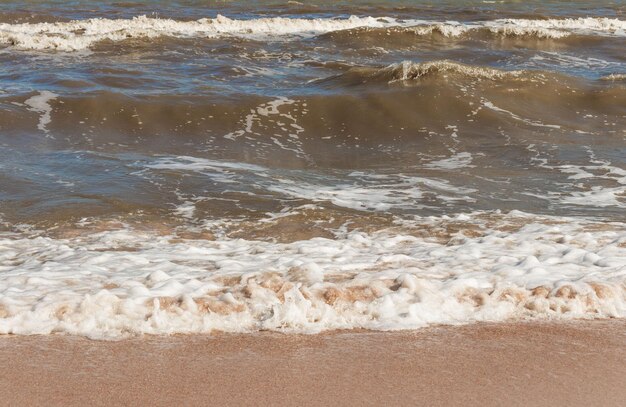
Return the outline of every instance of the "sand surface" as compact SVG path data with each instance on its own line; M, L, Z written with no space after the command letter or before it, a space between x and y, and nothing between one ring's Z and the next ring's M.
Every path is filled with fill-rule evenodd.
M310 336L270 334L155 337L133 338L115 342L96 341L68 336L0 336L0 405L251 405L367 405L562 406L594 405L623 406L626 402L626 320L564 323L480 324L458 327L439 327L407 332L336 332Z

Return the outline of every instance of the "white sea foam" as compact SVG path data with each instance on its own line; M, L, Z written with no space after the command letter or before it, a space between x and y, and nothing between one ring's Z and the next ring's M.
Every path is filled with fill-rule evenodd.
M282 37L309 37L328 32L365 26L372 27L386 27L400 24L394 19L352 16L346 19L323 19L263 18L247 20L236 20L219 15L213 19L206 18L195 21L181 21L140 16L129 19L104 19L100 18L56 23L46 23L0 24L0 42L26 49L55 49L69 51L85 49L100 41L106 40L119 41L131 38L153 38L163 36L182 37L206 37L235 36L259 39L278 39Z
M551 30L543 32L554 32L554 30L564 30L577 33L602 34L624 36L626 29L626 21L617 19L594 17L582 17L578 18L552 19L505 19L497 20L493 23L487 23L487 27L492 27L496 29L525 30Z
M533 144L527 148L537 154L533 159L537 166L553 171L558 171L568 175L569 184L566 190L554 191L549 191L540 198L551 200L559 205L596 207L601 208L611 207L626 208L626 169L614 164L607 160L598 160L593 152L589 149L589 161L586 165L576 164L568 164L550 165L548 158L543 158Z
M518 115L508 110L503 109L495 105L491 102L485 99L481 101L483 106L489 109L497 112L506 114L514 119L532 126L537 127L542 127L549 128L560 129L560 125L547 124L529 119L521 117Z
M392 64L378 71L383 74L390 73L392 77L391 82L413 80L437 73L442 74L459 74L470 78L492 80L506 78L513 78L520 77L523 72L513 70L509 71L486 67L468 65L452 61L444 60L433 61L418 63L410 61L404 61L400 63Z
M619 207L626 208L626 170L613 165L609 162L603 162L597 161L589 165L564 165L551 167L546 165L544 167L552 168L568 174L572 174L568 178L575 181L582 181L590 179L597 181L603 181L606 185L598 185L587 187L583 184L559 200L563 203L584 206L607 207Z
M612 74L604 76L600 78L601 80L610 81L626 81L626 74L619 74L615 73L617 74Z
M448 158L437 160L432 161L424 165L426 168L439 169L445 169L447 170L464 168L471 167L472 157L471 153L465 152L459 152Z
M48 103L59 96L49 91L42 91L39 95L33 96L25 101L24 103L31 108L29 110L40 114L37 128L43 132L49 135L49 129L48 131L47 126L51 121L52 106Z
M349 175L348 179L333 185L309 182L292 182L287 179L277 179L265 188L271 191L295 198L311 200L315 202L328 201L337 206L356 210L375 211L387 211L391 209L415 209L430 206L423 200L426 194L432 195L441 201L450 201L461 200L473 203L474 199L467 195L477 191L471 188L455 186L444 180L398 174L394 175L372 174L356 172Z
M299 101L283 97L280 97L261 104L253 109L240 120L241 128L224 135L224 138L229 139L234 141L240 137L255 138L257 142L267 144L268 138L275 145L282 149L293 152L297 156L305 159L310 160L307 154L305 153L299 136L304 132L304 128L299 125L297 120L294 116L295 114L304 115L307 113L307 109Z
M215 182L239 186L238 193L243 190L254 191L262 194L270 192L286 199L303 199L315 202L329 202L340 207L363 211L386 211L392 209L414 209L427 207L433 204L432 198L445 202L456 201L474 202L475 198L470 196L477 191L472 188L453 184L443 179L431 178L402 174L382 174L370 172L353 172L337 177L332 174L308 174L300 171L276 170L256 165L240 164L207 159L184 157L164 157L143 166L149 171L154 170L176 171L182 173L195 173L206 177ZM144 170L136 173L148 177Z
M187 240L129 230L108 231L66 239L9 234L0 236L0 333L25 334L71 333L99 338L141 333L165 334L213 331L245 332L264 330L311 333L331 329L364 328L382 330L409 329L438 323L451 324L533 318L571 318L626 317L626 224L593 225L566 218L542 219L514 212L489 223L483 214L417 219L407 230L381 231L369 234L356 231L334 239L317 238L284 244L241 239ZM468 227L446 238L436 238L451 225Z
M277 17L245 20L232 19L219 15L215 18L206 18L195 21L181 21L140 16L129 19L109 19L99 18L67 22L47 23L21 23L17 24L5 23L0 24L0 43L24 49L39 50L53 49L65 51L84 50L103 40L122 41L131 38L154 38L162 36L179 37L210 37L233 36L263 40L310 37L330 32L363 27L379 28L396 27L414 27L417 34L425 35L437 32L448 37L458 37L472 30L487 29L498 35L526 35L544 38L561 38L573 33L622 36L626 35L626 21L606 18L550 19L545 20L509 19L467 23L453 22L436 22L420 20L401 20L389 17L375 17L325 18L310 19Z
M413 31L418 35L427 35L435 33L438 33L446 37L458 37L464 34L473 28L470 26L455 22L448 22L446 23L437 23L433 24L425 23L422 25L414 26Z
M619 69L621 66L620 62L608 61L602 59L590 57L583 57L567 53L562 51L556 52L542 51L534 56L527 62L530 67L549 70L555 65L565 68L569 71L580 70L583 72L588 71L605 71L611 69Z

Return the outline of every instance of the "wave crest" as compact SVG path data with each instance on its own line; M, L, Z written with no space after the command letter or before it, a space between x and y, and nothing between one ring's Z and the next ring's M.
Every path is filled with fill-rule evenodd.
M164 36L183 38L188 37L210 37L233 36L265 40L311 37L327 33L358 28L379 28L410 27L417 35L429 35L435 33L448 37L458 37L470 31L487 30L495 34L509 36L527 35L542 38L563 38L573 33L626 36L626 21L604 18L554 19L541 20L509 19L467 23L451 22L438 22L419 20L401 20L390 17L364 17L352 16L346 19L328 18L307 19L278 17L243 20L233 19L219 15L215 18L205 18L194 21L181 21L140 16L129 19L111 19L97 18L65 22L47 23L0 23L0 43L22 49L74 51L88 49L98 42L106 40L117 42L132 38L153 38Z
M606 81L617 82L626 81L626 74L622 74L614 73L616 74L612 74L604 76L600 78L601 80Z
M355 16L345 19L305 19L276 17L245 20L232 19L219 15L212 19L205 18L195 21L180 21L139 16L131 19L104 19L98 18L78 21L49 23L0 24L0 43L15 46L22 49L40 50L53 49L65 51L73 51L86 49L103 40L120 41L130 38L154 38L162 36L180 37L206 37L211 38L227 35L262 38L273 38L293 36L302 37L313 36L326 32L341 30L364 26L383 27L397 24L394 19Z
M341 74L316 81L316 84L355 86L376 83L384 83L388 84L399 82L415 81L447 75L451 75L476 80L487 80L520 79L525 77L525 71L509 71L483 66L474 66L448 60L438 60L418 63L410 61L404 61L381 68L365 67L354 67Z
M492 80L506 78L512 78L519 77L523 71L505 71L493 68L482 66L475 66L463 64L446 60L440 61L436 61L420 63L414 63L410 61L404 61L398 64L394 64L384 68L384 71L389 72L391 77L390 82L412 80L414 80L433 75L449 73L456 74L471 78Z

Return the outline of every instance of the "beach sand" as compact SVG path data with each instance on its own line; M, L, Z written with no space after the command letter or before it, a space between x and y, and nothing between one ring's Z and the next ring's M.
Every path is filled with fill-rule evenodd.
M393 332L347 331L308 335L288 335L275 333L200 335L161 337L147 336L116 341L97 341L71 336L0 336L0 405L265 405L348 405L579 406L587 405L626 406L626 320L600 321L482 324Z

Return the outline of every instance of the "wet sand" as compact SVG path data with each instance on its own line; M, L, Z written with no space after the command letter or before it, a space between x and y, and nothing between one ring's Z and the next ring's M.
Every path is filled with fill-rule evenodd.
M438 327L406 332L338 332L307 336L270 333L243 335L182 336L133 338L115 342L97 341L69 336L0 337L0 359L3 369L0 378L0 405L171 405L382 405L456 405L475 406L518 405L575 406L590 405L619 406L626 400L626 320L564 323L480 324L458 327Z

